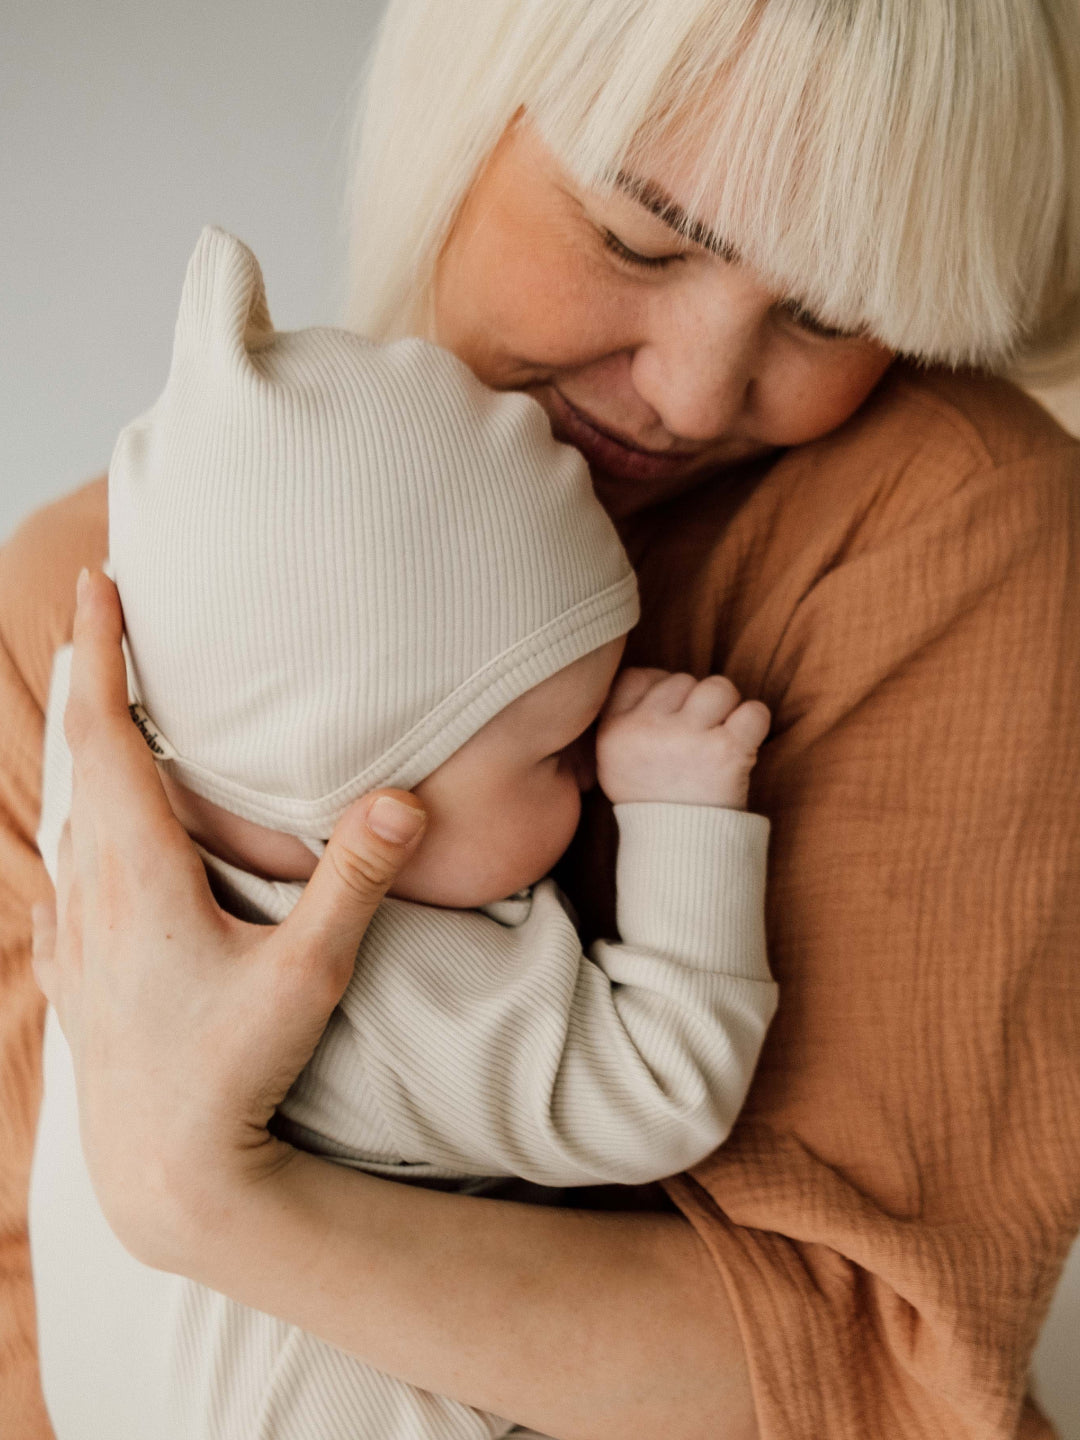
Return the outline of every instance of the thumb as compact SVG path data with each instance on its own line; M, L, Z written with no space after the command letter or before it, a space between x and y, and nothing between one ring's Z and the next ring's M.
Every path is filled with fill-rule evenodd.
M321 965L329 967L338 961L350 971L360 942L373 915L404 864L417 849L426 824L427 815L420 801L408 792L397 790L373 791L352 804L338 822L317 865L298 902L281 929L288 931L290 948L297 945L318 956Z

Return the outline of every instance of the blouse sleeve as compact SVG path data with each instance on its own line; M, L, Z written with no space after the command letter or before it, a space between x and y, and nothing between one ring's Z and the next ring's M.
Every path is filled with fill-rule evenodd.
M105 484L99 481L30 518L0 550L0 1098L0 1434L27 1440L51 1440L52 1432L42 1399L37 1363L34 1307L27 1234L27 1196L35 1124L40 1099L42 1026L45 1006L29 968L31 905L51 891L33 840L38 818L44 700L53 651L70 636L76 574L83 564L100 564L105 552Z
M895 525L870 521L796 604L768 665L762 697L773 706L777 732L763 754L751 803L773 819L768 901L770 958L782 998L747 1108L728 1145L667 1188L706 1243L735 1304L749 1359L762 1440L991 1440L1052 1434L1025 1393L1030 1355L1080 1215L1080 970L1080 450L1063 440L1054 452L977 472Z

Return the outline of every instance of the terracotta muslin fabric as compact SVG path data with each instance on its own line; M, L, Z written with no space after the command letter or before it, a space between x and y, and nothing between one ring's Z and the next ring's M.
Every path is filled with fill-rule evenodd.
M746 1107L726 1145L668 1190L704 1239L740 1318L764 1440L1041 1440L1052 1432L1026 1394L1029 1357L1080 1214L1080 804L1080 566L1080 449L1036 406L1003 381L895 368L859 414L832 435L745 474L722 476L623 527L644 603L629 660L704 673L721 668L773 708L776 725L755 774L752 806L770 817L769 953L782 997ZM29 974L29 906L46 885L35 849L42 718L52 654L69 637L75 574L105 556L105 489L100 482L33 517L0 553L0 1060L4 1103L0 1108L0 1433L38 1440L50 1433L38 1398L24 1220L43 1005ZM560 878L578 904L611 897L607 812L597 804Z

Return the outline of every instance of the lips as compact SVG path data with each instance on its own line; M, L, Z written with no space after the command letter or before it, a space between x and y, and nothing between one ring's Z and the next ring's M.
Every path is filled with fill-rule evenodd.
M702 457L696 453L675 453L652 451L621 440L599 426L569 402L553 386L546 392L550 398L549 415L556 438L571 444L581 452L591 467L623 480L651 483L683 477L691 473L700 465Z

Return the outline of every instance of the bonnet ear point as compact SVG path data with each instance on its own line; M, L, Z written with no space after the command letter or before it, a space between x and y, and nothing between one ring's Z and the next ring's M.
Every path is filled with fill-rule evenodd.
M204 226L188 263L182 291L175 336L174 354L189 352L203 354L209 351L261 348L274 336L268 308L262 272L254 253L242 241L217 225Z

